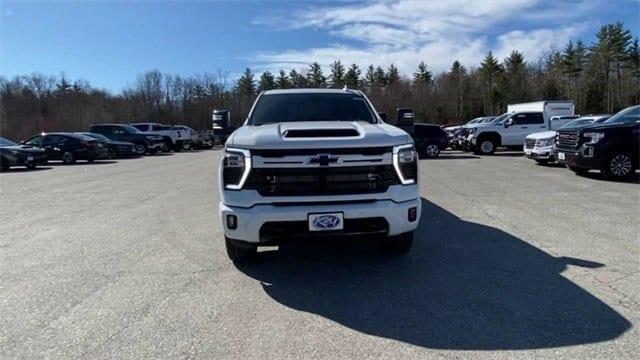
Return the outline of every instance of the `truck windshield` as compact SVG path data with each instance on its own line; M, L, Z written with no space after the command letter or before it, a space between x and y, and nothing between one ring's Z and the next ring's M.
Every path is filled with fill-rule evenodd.
M495 124L499 124L503 122L511 113L505 113L493 119L490 123Z
M319 93L275 94L264 95L260 97L254 108L249 121L249 125L260 125L285 122L318 121L365 121L371 123L376 123L377 119L363 96L346 92L344 93Z
M636 123L640 121L640 104L639 106L635 106L627 108L617 113L611 117L607 120L602 123L605 124L631 124Z

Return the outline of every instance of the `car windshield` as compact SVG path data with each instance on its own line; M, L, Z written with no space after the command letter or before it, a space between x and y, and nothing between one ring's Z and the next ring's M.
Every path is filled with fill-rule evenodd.
M316 121L364 121L375 124L377 120L363 96L349 92L344 93L304 93L270 94L261 96L257 102L251 114L249 121L249 125L260 125L285 122Z
M92 133L85 133L81 134L95 139L106 141L109 140L108 138L100 134Z
M16 146L19 145L7 139L0 137L0 146Z
M594 118L579 118L581 119L576 119L568 122L560 128L568 128L577 127L592 123L594 122Z
M617 113L611 117L607 120L602 123L604 124L631 124L636 123L640 121L640 105L637 106L629 107Z
M140 133L141 131L135 127L133 126L126 125L122 125L122 129L123 128L129 132L132 133Z

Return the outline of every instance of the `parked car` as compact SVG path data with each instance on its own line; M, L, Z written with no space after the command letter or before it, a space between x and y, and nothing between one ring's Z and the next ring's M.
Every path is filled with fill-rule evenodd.
M520 149L525 141L526 136L532 133L547 130L554 130L565 124L570 119L557 118L558 120L552 121L553 116L569 116L574 115L575 105L570 101L540 101L536 102L508 105L506 113L501 116L499 122L492 121L488 123L475 124L469 125L467 131L468 135L465 141L468 147L477 154L488 155L493 154L499 146L511 149Z
M34 169L40 164L44 164L48 161L44 150L25 145L20 145L2 137L0 137L0 170L5 171L9 170L13 166L24 166L30 169Z
M534 160L538 163L542 165L555 161L555 144L557 131L553 130L540 132L527 135L524 146L524 152L527 157ZM561 127L559 129L576 129L594 123L599 123L604 121L612 115L606 114L608 115L594 115L581 117L570 121Z
M195 149L209 149L213 147L213 142L210 137L208 132L205 131L199 132L190 127L183 125L175 125L171 128L175 130L180 130L189 134L191 142L191 147Z
M74 163L78 160L85 160L91 163L97 159L108 157L108 152L105 143L96 139L83 135L71 133L55 132L57 133L44 133L33 136L22 143L25 145L40 148L44 150L49 161L54 160L60 160L66 164L70 164Z
M130 142L118 141L112 140L101 134L94 133L88 132L81 132L80 134L91 137L104 142L106 144L108 152L108 156L107 157L111 159L116 158L126 158L136 156L135 144Z
M640 104L622 110L603 122L576 129L561 129L557 131L556 148L558 162L565 165L574 172L578 174L584 174L593 169L600 170L604 176L615 179L622 179L630 176L639 168L640 156Z
M157 123L135 123L130 125L142 132L148 134L158 135L163 137L164 143L163 151L167 151L172 150L176 151L187 150L191 149L191 140L189 131L174 129L170 126L164 125Z
M464 137L461 136L468 125L479 123L488 123L496 117L493 116L489 116L485 117L481 117L475 118L464 124L460 125L445 127L444 129L447 133L448 137L449 145L453 150L458 150L462 149L462 145L464 141Z
M159 135L150 134L146 134L131 126L122 124L97 124L90 127L90 132L100 134L114 141L120 141L134 143L136 154L141 155L148 153L152 154L162 149L165 143L163 137Z
M438 156L440 152L448 147L448 137L446 132L437 125L425 124L414 124L410 132L409 132L414 141L416 151L421 155L430 158L434 158Z
M256 254L257 247L281 244L289 240L322 241L332 237L347 237L360 236L366 239L382 239L384 250L396 253L405 253L410 250L420 217L421 202L418 190L418 162L412 139L407 133L396 127L383 122L371 103L362 92L353 90L323 89L288 89L264 91L258 96L244 125L238 129L227 139L219 172L219 212L228 255L234 262L248 260Z

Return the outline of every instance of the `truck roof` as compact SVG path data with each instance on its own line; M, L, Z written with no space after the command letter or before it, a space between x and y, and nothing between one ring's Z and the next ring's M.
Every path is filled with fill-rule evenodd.
M322 88L298 88L296 89L283 89L267 90L262 93L262 95L288 94L294 94L317 93L328 93L341 94L347 92L349 92L360 95L363 93L361 91L352 89L344 89Z

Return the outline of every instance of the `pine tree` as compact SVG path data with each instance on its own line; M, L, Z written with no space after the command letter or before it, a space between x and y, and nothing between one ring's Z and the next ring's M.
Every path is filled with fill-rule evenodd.
M387 82L388 85L392 85L396 84L400 82L400 76L398 68L392 63L391 63L388 69L386 78Z
M379 66L375 68L374 77L374 84L379 87L382 87L386 85L387 81L386 75L383 68Z
M616 103L620 103L621 84L622 82L621 75L623 63L627 58L627 51L631 42L632 36L629 30L625 29L622 23L618 22L615 24L610 24L602 26L596 35L598 41L592 45L591 50L596 61L600 64L605 80L607 112L612 112L617 105L614 105L614 96L612 87L610 86L611 72L615 69L617 84Z
M499 104L502 99L502 95L498 89L499 77L503 70L497 59L493 55L490 50L479 67L479 73L484 85L485 103L491 113L499 113Z
M261 76L258 87L258 92L269 90L276 88L276 81L274 76L271 72L267 71L264 71Z
M361 82L360 78L361 74L361 70L359 68L356 64L352 64L347 71L345 75L345 84L346 84L348 88L357 89L361 87Z
M239 95L251 96L256 93L256 84L254 78L254 73L250 68L246 68L242 76L237 80L235 90Z
M366 72L364 80L366 85L369 89L373 88L375 85L375 69L373 65L369 65Z
M523 54L514 50L510 54L504 61L505 74L506 78L504 83L506 87L503 92L508 95L506 100L510 103L515 102L521 102L526 100L528 87L527 80L526 65Z
M301 74L294 69L292 69L289 74L289 77L292 87L297 88L304 88L308 87L308 83L305 76Z
M291 84L289 78L284 70L281 69L276 79L276 87L280 89L286 89L291 87Z
M330 66L330 72L331 70L330 78L331 86L335 88L342 88L345 83L345 69L342 63L339 60L334 62Z
M317 88L322 88L326 87L326 78L323 73L321 66L316 62L312 63L314 64L309 65L309 70L307 74L307 81L309 86Z
M433 76L432 72L428 70L427 66L424 62L420 62L417 70L414 74L414 84L419 86L426 87L430 86L433 82Z
M457 60L455 60L448 74L447 74L455 90L456 98L456 119L461 121L463 110L463 96L464 92L463 88L465 79L467 75L465 67Z
M630 66L630 72L633 80L634 78L636 83L632 86L636 89L634 90L631 96L631 103L637 104L640 103L640 52L639 41L637 36L629 47L628 52L628 59Z

